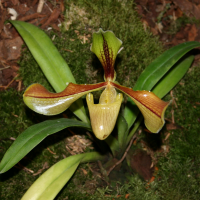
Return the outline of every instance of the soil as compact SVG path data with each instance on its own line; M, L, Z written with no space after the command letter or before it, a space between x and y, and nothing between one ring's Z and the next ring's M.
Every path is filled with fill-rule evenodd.
M64 21L64 0L49 1L33 0L0 0L0 92L11 87L19 91L23 90L23 82L17 78L19 67L18 63L21 53L21 48L23 44L23 41L17 31L9 23L5 23L6 20L18 20L25 21L45 29L52 28L59 31L61 23ZM138 13L145 29L149 28L154 35L159 37L160 40L166 49L187 41L200 41L200 0L135 0ZM150 179L152 172L140 172L144 179ZM132 164L137 172L139 167L140 169L139 161L137 163L137 167L134 160ZM135 155L136 160L143 160L137 157L144 157L142 152L139 152L139 154ZM198 63L200 58L197 54L194 63ZM149 166L151 163L149 160Z

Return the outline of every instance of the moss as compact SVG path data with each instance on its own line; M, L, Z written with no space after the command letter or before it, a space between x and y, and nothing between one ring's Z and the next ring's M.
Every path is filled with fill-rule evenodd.
M173 137L182 142L172 144L178 152L174 152L182 159L185 160L186 158L190 156L194 160L197 156L198 158L198 153L200 149L200 139L198 130L199 128L200 104L199 106L200 99L200 95L198 91L199 91L200 85L199 79L200 73L200 67L194 67L181 82L176 88L175 91L175 96L177 100L177 103L178 107L175 111L175 115L176 123L184 128L183 129L182 131L179 130L175 132ZM176 141L175 139L174 142Z
M161 176L161 182L165 182L166 188L162 195L167 195L171 197L166 199L195 199L199 198L200 194L199 186L200 180L199 171L200 159L199 154L200 148L199 125L200 107L199 103L200 99L200 95L198 91L200 86L199 78L200 74L200 67L196 66L191 69L177 86L174 90L174 95L178 108L173 108L174 110L175 123L183 128L182 129L173 130L169 139L170 151L166 158L161 158L159 161L160 168L159 169L159 176ZM176 190L172 189L176 187Z
M200 24L200 20L197 19L193 17L189 17L184 14L183 15L183 16L178 18L176 21L177 25L177 29L178 27L180 30L181 26L184 26L188 24L194 24L199 25Z
M30 119L27 117L26 112L26 108L23 102L22 93L17 91L13 89L9 89L0 93L0 111L1 109L0 116L0 126L1 138L15 137L20 134L23 130L27 128L32 124Z
M27 48L24 48L22 52L22 55L18 63L20 65L19 74L19 79L22 79L23 81L24 86L27 87L32 84L35 83L39 83L46 87L49 91L53 91L53 89L47 80L41 69L35 60L30 52Z
M9 139L12 137L14 139L25 129L29 127L32 123L30 119L26 116L25 106L22 100L22 93L17 92L16 90L10 89L0 93L0 139L1 137L0 143L1 141L0 150L0 157L2 158L9 146L12 144L13 140ZM21 172L20 174L18 169L14 168L13 169L9 171L9 173L1 175L0 178L1 182L1 199L9 199L11 191L16 191L13 193L18 193L22 195L25 191L23 189L23 185L27 180L27 185L29 181L26 176ZM18 177L13 178L17 173Z

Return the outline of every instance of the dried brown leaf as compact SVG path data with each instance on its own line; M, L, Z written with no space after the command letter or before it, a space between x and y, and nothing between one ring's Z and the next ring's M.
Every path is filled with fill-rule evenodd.
M187 0L173 0L174 4L178 6L188 17L194 17L198 19L200 19L200 7L193 3Z
M197 36L197 29L195 25L193 25L195 24L191 25L190 31L188 33L188 41L195 41L195 39Z
M18 20L23 21L27 21L32 20L38 18L36 19L41 18L42 18L46 16L46 15L38 13L33 13L35 14L27 15L25 16L18 19Z
M19 0L11 0L12 4L15 5L19 4Z
M7 60L15 60L19 58L21 54L21 47L23 43L23 41L20 36L17 37L13 39L10 39L6 40L5 45L6 50L7 54Z
M50 23L55 22L58 18L61 12L61 10L59 9L54 9L50 16L46 22L46 24L45 22L42 26L42 28L44 28L50 24Z

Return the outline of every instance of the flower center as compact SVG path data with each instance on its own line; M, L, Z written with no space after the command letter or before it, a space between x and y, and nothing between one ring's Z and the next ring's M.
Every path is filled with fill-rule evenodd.
M108 83L108 84L105 89L102 93L99 100L99 104L110 104L114 102L115 102L117 94L117 93L114 87L112 86Z

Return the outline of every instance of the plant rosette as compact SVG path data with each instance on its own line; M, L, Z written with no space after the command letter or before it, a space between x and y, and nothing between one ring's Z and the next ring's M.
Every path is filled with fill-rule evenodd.
M27 106L36 112L45 115L55 115L64 111L69 108L81 121L74 119L68 119L64 118L52 120L48 120L34 125L30 127L22 133L18 137L7 151L4 156L0 164L0 173L6 172L22 159L26 155L37 145L48 136L68 127L79 127L93 132L99 140L95 141L103 148L102 142L105 141L108 145L114 157L123 155L121 161L125 158L128 149L132 143L132 139L143 118L139 116L140 110L144 117L144 121L147 128L154 133L158 133L162 128L164 124L164 114L169 102L165 102L160 99L164 97L181 79L187 71L194 59L194 55L184 55L192 49L200 46L200 42L187 42L174 47L165 52L148 66L139 77L133 89L123 86L116 82L116 74L114 68L116 58L121 49L122 41L116 37L112 31L104 31L101 29L97 32L93 34L93 42L91 46L91 50L99 59L104 69L104 78L105 82L94 84L77 84L67 64L49 38L42 30L28 23L17 21L10 21L18 31L24 40L35 59L41 68L46 77L56 92L52 93L38 83L33 84L27 88L23 96L24 101ZM105 158L105 154L98 152L93 152L75 155L65 158L54 165L38 178L21 199L26 200L47 200L54 199L59 192L69 180L75 172L80 163L95 161ZM104 89L99 100L99 104L94 104L92 92ZM123 112L119 114L120 108L123 101L123 95L117 91L123 92L128 98ZM88 118L81 97L86 95L86 100L89 111L90 121ZM118 135L117 139L111 134L116 124Z
M40 84L34 84L27 88L23 96L24 101L28 107L38 113L45 115L56 115L68 109L73 102L87 94L86 99L89 110L92 129L96 137L101 140L106 139L112 132L115 126L123 98L121 93L117 94L116 89L120 90L131 98L141 111L144 117L145 124L151 132L156 133L164 126L164 113L169 103L163 101L152 92L148 91L134 91L130 88L125 87L115 83L116 75L114 68L115 60L121 46L122 41L115 37L114 33L110 31L105 32L100 28L98 32L93 34L93 42L91 47L91 51L94 52L99 59L104 69L104 76L105 82L94 84L84 84L80 85L72 83L69 83L65 90L59 93L52 93L48 91ZM99 104L94 104L93 96L90 92L99 90L105 88L100 97Z

